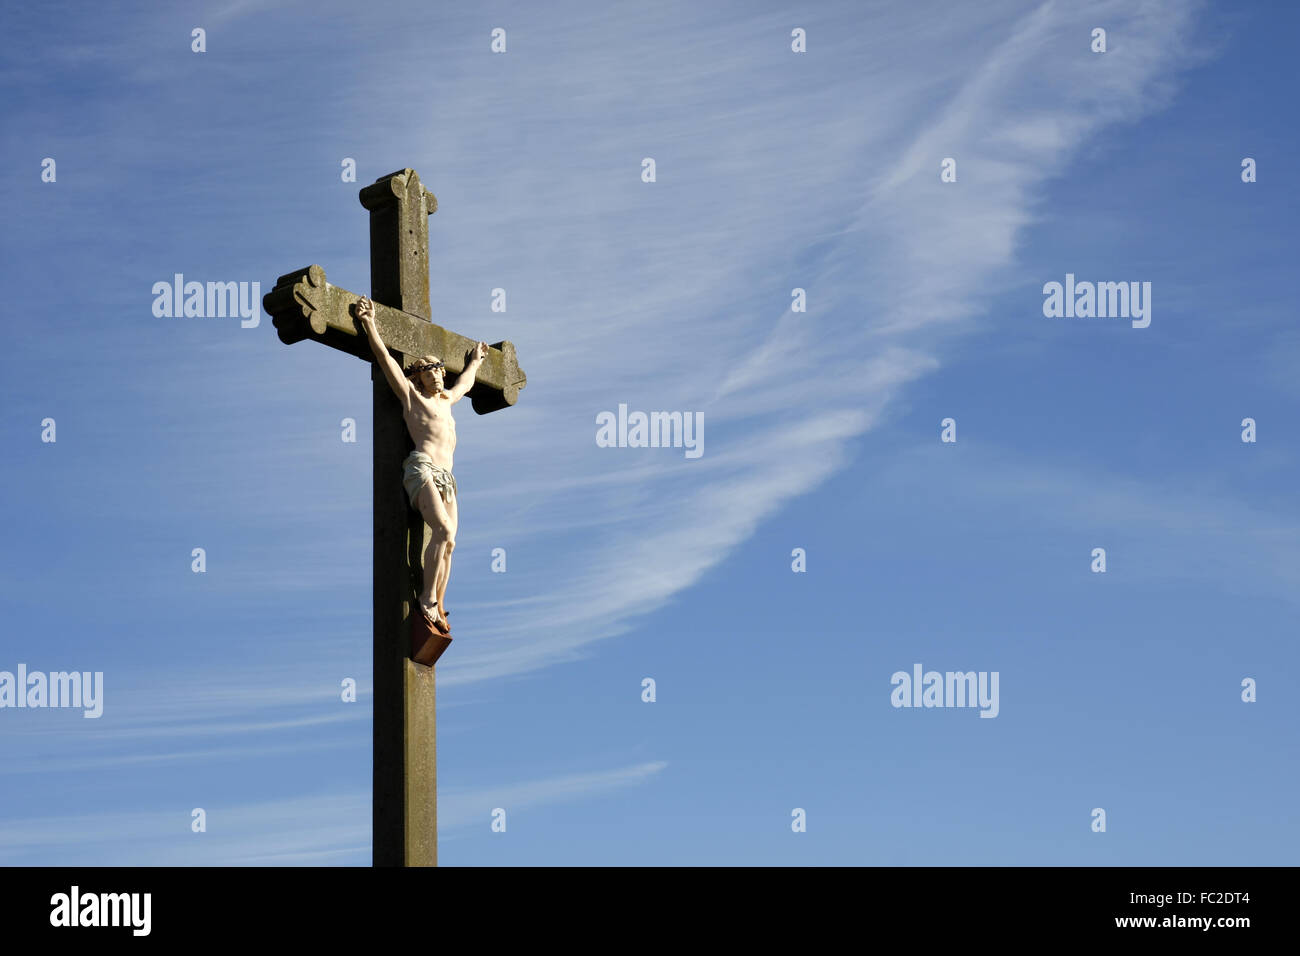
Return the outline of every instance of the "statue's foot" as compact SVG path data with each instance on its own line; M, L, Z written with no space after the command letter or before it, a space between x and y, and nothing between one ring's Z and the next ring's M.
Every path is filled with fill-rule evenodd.
M450 635L449 627L445 618L440 613L436 605L431 608L421 605L421 611L425 619L434 630L444 635Z

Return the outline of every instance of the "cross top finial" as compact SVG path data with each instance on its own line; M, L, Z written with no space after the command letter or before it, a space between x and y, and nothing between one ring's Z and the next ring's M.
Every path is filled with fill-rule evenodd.
M405 168L381 177L373 184L362 189L359 197L362 205L367 209L373 211L393 202L409 201L424 202L426 214L431 215L437 211L437 200L434 194L422 184L418 173L410 168Z
M416 170L405 168L379 178L376 182L360 190L359 199L370 215L372 297L376 301L430 321L428 262L428 217L437 207L436 197L424 187Z

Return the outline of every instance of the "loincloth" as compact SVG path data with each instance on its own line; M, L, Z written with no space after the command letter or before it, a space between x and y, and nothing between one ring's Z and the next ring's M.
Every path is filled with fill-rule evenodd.
M434 464L428 455L419 451L414 451L403 461L403 485L412 507L418 509L417 498L421 489L431 481L444 502L450 502L456 494L456 482L450 471Z

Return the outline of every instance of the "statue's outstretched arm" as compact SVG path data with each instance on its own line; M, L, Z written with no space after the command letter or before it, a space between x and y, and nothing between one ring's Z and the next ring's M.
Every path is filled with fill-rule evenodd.
M410 386L399 365L392 357L384 344L374 323L374 304L368 297L362 297L356 305L357 323L368 338L375 360L379 365L391 387L401 403L404 410L409 408L410 396L409 392Z
M478 369L487 355L487 345L480 341L475 347L456 383L448 392L452 403L457 401L470 391L475 382Z

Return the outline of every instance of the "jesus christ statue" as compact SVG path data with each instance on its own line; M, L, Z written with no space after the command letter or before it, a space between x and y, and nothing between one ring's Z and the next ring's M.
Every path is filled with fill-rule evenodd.
M453 388L444 390L444 363L431 354L416 360L405 373L389 353L376 328L374 303L365 296L356 305L357 324L367 337L376 360L399 401L407 427L415 448L403 463L403 485L412 507L417 509L433 533L424 556L424 580L419 602L426 619L439 634L450 635L444 602L458 522L456 483L451 472L457 437L451 407L470 391L489 347L481 341L475 346Z

